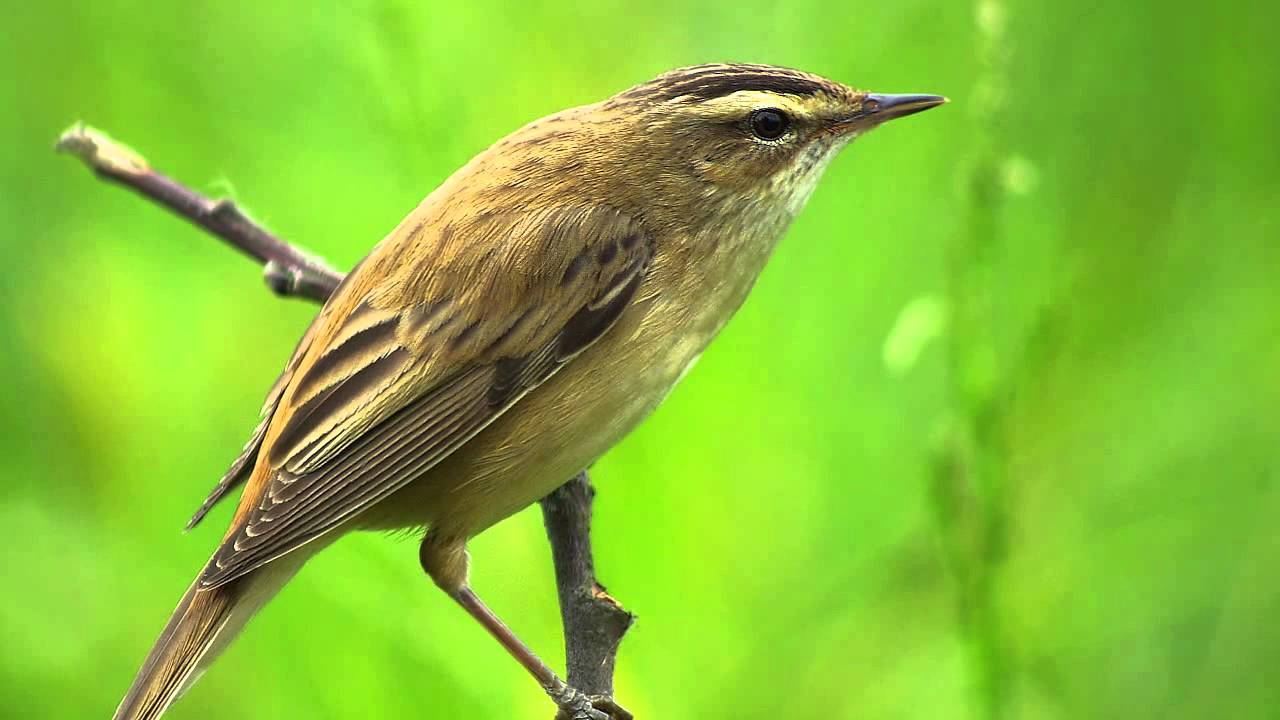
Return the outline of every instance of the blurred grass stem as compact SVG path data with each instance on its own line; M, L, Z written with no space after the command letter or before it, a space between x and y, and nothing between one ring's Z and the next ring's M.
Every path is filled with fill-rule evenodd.
M975 689L976 716L994 720L1009 716L1009 654L999 615L999 574L1007 552L1008 456L1005 438L1009 368L1001 366L994 330L998 319L993 269L1001 244L999 215L1005 193L1000 174L1005 151L998 146L1000 109L1006 101L1006 66L1009 54L1004 37L1008 10L1004 0L976 0L975 17L979 70L970 106L975 114L974 156L961 185L966 196L967 220L956 234L947 256L947 300L953 320L946 338L947 414L941 446L936 456L933 478L933 500L942 546L956 586L959 614Z

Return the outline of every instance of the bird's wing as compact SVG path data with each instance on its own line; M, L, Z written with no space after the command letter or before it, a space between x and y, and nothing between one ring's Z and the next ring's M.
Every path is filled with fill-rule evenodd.
M268 393L260 414L260 421L239 454L186 525L186 530L190 530L202 521L210 510L236 487L245 482L251 474L270 422L273 417L284 389L291 378L297 362L305 352L310 336L309 332L300 344L294 355Z
M262 493L246 494L235 525L198 580L202 588L221 585L315 539L425 473L606 332L630 302L653 257L651 241L636 222L610 208L561 208L537 213L486 215L457 231L473 234L463 241L442 230L433 259L403 265L393 281L348 282L361 298L344 318L332 320L331 332L320 333L284 393L257 463L269 463L271 474ZM399 249L394 237L374 252L393 261ZM380 264L367 261L357 273Z
M190 531L203 520L211 509L234 489L248 479L253 470L268 428L279 405L282 395L309 349L316 333L325 318L325 309L303 335L283 370L269 390L260 411L260 420L240 452L186 525L185 530Z

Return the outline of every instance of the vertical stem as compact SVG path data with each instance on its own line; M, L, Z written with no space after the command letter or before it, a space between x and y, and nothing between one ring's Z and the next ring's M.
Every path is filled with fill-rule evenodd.
M999 106L1004 103L1008 54L1004 40L1007 6L1004 0L976 0L975 13L980 70L971 103L975 115L975 154L965 179L967 218L948 251L947 292L952 321L947 341L948 418L945 440L937 458L934 476L934 503L941 537L957 589L958 611L968 651L978 717L994 720L1007 716L1009 692L1008 653L999 617L999 573L1007 545L1007 450L1005 443L1009 367L1002 362L993 329L998 321L992 268L1001 243L1000 209L1005 198L1000 174L1005 152L999 145Z
M543 500L544 523L549 537L555 541L554 565L566 642L567 681L570 686L586 694L612 696L614 668L618 644L635 618L615 601L596 580L590 538L591 517L594 489L584 471Z

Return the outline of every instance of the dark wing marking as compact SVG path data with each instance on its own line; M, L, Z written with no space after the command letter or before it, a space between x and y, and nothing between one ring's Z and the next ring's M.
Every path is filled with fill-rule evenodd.
M413 355L402 342L389 340L403 333L386 333L387 343L366 342L373 330L340 331L330 352L351 353L351 359L328 360L324 355L296 382L298 390L310 389L309 394L293 396L295 411L266 453L275 472L258 502L210 561L199 581L201 587L214 587L234 579L324 534L418 477L481 431L513 404L605 333L628 306L648 268L653 248L634 225L620 218L606 228L613 230L583 241L587 246L563 257L564 263L546 282L526 282L524 305L548 302L548 297L571 300L569 307L541 314L542 323L531 320L529 310L503 314L515 319L500 329L481 322L467 308L485 309L486 296L477 295L447 311L430 310L436 326L453 328L433 339L433 344L445 348L449 374L396 405L385 416L352 411L353 406L371 407L374 393L394 396L414 374ZM575 287L557 294L544 291L563 282L564 269L584 256L591 267L577 269ZM518 355L509 353L512 334L533 333L521 346L534 349ZM364 327L379 328L385 320L370 311ZM460 358L449 354L466 344L476 349ZM416 314L412 311L394 315L401 324ZM586 225L592 230L602 230L598 219ZM376 417L364 427L355 418ZM315 379L317 367L329 380ZM555 236L563 236L567 229L557 226Z
M251 474L268 427L277 408L285 387L290 379L299 359L310 342L310 332L304 336L295 353L268 393L261 412L261 419L239 454L186 525L185 530L189 531L202 521L211 509L235 488L245 482Z
M274 404L268 413L264 415L240 453L188 522L184 529L189 531L199 524L213 507L233 489L246 481L251 473L267 429L275 409Z
M238 486L244 483L252 472L268 428L285 390L306 353L309 349L320 321L330 310L326 304L300 340L282 372L269 390L260 413L261 419L239 454L186 525L185 530L189 531L201 522L212 508ZM345 277L333 294L337 293L347 282Z

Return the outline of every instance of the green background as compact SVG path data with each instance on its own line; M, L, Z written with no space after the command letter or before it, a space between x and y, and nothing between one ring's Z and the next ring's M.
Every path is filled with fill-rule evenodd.
M746 306L660 411L597 465L596 547L602 579L641 618L621 648L617 695L640 718L1259 718L1280 716L1280 281L1280 77L1274 32L1280 12L1254 0L1207 3L787 2L539 4L387 2L383 3L6 3L0 39L0 529L0 712L7 717L108 718L175 601L222 534L229 507L186 537L178 531L254 426L260 401L316 307L270 296L252 265L214 240L51 152L58 132L83 119L139 149L160 169L210 194L232 196L277 232L348 268L453 168L531 118L601 98L677 65L729 59L793 65L880 92L942 92L953 104L881 129L844 151L785 240ZM369 535L345 539L312 562L172 712L172 718L551 718L550 706L514 663L420 574L413 541ZM532 645L562 664L554 587L539 514L527 510L474 541L474 586Z

